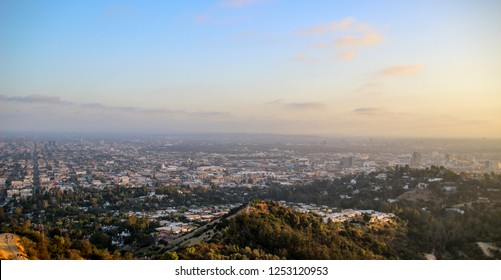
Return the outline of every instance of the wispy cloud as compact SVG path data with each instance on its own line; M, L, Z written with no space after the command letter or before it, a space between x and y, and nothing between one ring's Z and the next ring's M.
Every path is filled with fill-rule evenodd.
M324 109L327 107L325 103L319 102L287 102L283 99L277 99L267 102L265 102L266 105L278 106L284 109L289 110L315 110Z
M142 114L159 114L182 117L193 118L217 118L226 116L230 116L228 112L214 111L200 111L192 112L181 110L171 110L164 108L148 108L133 106L114 106L95 102L87 103L73 103L54 96L37 95L21 96L10 96L0 95L0 101L5 102L23 103L36 105L45 104L44 111L45 109L47 114L52 109L62 112L60 106L56 108L52 106L56 105L68 105L68 110L75 112L77 110L82 113L80 114L111 113L118 115L127 114L141 115ZM39 109L43 107L36 107Z
M366 97L372 97L381 95L384 88L384 84L380 82L374 81L370 81L372 82L367 82L361 85L355 92L356 93L360 96L365 98Z
M379 107L359 107L361 108L357 108L352 111L354 114L363 115L375 115L382 114L387 112L386 109Z
M323 109L327 106L323 103L317 102L305 102L301 103L291 103L285 104L285 108L295 110L314 110Z
M353 59L354 58L358 55L358 52L353 50L350 50L343 52L338 56L343 60L348 61Z
M230 114L228 112L216 111L200 111L196 112L190 113L196 116L203 117L228 117Z
M283 104L285 100L283 99L277 99L267 102L264 103L267 105L272 105Z
M98 103L84 103L79 105L84 108L90 108L105 109L106 107L105 105Z
M131 107L113 106L109 106L99 103L84 103L79 105L81 106L79 107L89 109L107 110L111 110L128 112L135 111L140 111L141 109L137 107Z
M366 34L360 37L354 36L345 36L335 40L335 45L340 46L360 46L377 44L383 40L382 36L376 33L369 33L371 34Z
M184 111L177 111L169 110L161 108L146 108L130 106L111 106L100 103L83 103L78 106L84 109L113 112L134 113L157 114L167 114L171 113L182 114L187 113Z
M155 114L170 113L184 113L184 111L173 111L165 109L159 108L145 108L130 106L111 106L99 103L82 103L79 107L86 109L92 109L102 111L110 111L128 113L133 113L131 112L138 113Z
M219 2L222 4L220 5L227 7L236 8L240 7L253 5L263 1L265 0L223 0Z
M361 88L364 89L380 89L384 87L384 84L380 82L367 82L363 84Z
M304 36L318 35L322 35L333 32L344 31L351 31L357 22L356 19L352 17L348 17L339 21L336 21L317 25L299 30L297 33Z
M425 67L425 65L421 64L417 64L413 65L398 65L389 67L382 70L381 73L387 75L413 75L418 73L422 71Z
M339 57L342 60L348 61L354 59L358 54L361 47L366 47L376 45L384 40L383 36L370 25L359 21L352 17L348 17L339 21L330 22L313 26L299 30L295 33L303 37L308 36L320 36L326 40L316 43L312 46L316 49L324 49L324 55L328 55L326 52L333 48L335 49L342 48L343 50ZM305 61L304 59L300 60L295 58L296 61ZM331 38L335 35L334 39Z
M219 10L215 9L208 12L202 13L196 15L191 18L192 22L199 25L211 24L222 25L234 25L242 22L246 22L253 19L253 16L249 14L240 14L236 13L223 15Z
M57 104L65 105L66 104L73 104L70 102L65 101L58 97L42 95L30 95L28 96L16 96L4 97L4 100L11 102L33 103Z

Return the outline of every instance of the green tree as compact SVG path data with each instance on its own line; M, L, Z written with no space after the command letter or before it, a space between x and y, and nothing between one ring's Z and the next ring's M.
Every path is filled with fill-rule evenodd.
M179 258L178 254L175 252L166 252L162 254L161 259L164 260L178 260Z
M99 232L94 233L90 239L91 242L96 245L96 247L100 248L101 249L110 248L111 246L111 239L106 233L102 232L99 231Z

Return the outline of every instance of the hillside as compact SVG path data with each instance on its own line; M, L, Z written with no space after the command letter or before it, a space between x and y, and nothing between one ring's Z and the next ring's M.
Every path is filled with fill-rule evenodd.
M304 213L282 205L274 201L267 201L257 200L246 205L234 213L218 220L205 227L170 243L171 245L151 253L150 257L160 259L312 259L376 259L421 258L421 256L410 251L398 251L397 248L403 248L400 243L405 243L405 228L400 226L397 222L379 223L370 223L363 219L359 221L342 223L324 222L321 216L310 213Z
M117 188L113 190L96 190L64 194L45 193L42 200L16 200L12 211L7 212L7 207L0 208L0 233L17 233L21 250L28 259L274 259L421 259L426 257L440 259L501 259L501 221L501 174L455 174L444 168L416 169L398 167L384 171L387 179L377 179L381 172L366 174L351 174L335 180L318 180L306 185L284 186L275 183L268 188L195 188L158 186L154 191L162 196L162 200L147 196L147 189ZM163 234L157 231L162 222L185 224L188 230ZM393 216L389 221L375 223L359 209L365 209ZM1 258L9 258L8 252L14 245L5 249ZM322 217L330 217L339 222L325 222ZM244 204L236 203L235 197Z
M26 259L23 246L19 244L20 238L16 235L9 233L0 234L0 259L5 260L11 260Z

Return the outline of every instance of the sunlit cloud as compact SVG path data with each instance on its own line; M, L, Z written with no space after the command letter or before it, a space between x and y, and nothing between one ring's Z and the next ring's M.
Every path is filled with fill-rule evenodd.
M371 45L376 44L382 41L383 37L380 35L376 33L369 33L371 34L366 34L360 37L352 36L345 36L335 40L335 45L340 46L356 46Z
M357 21L354 17L349 17L341 20L317 25L299 30L296 33L301 36L320 36L325 39L324 41L316 42L311 46L316 49L325 50L323 55L330 55L325 52L331 49L336 49L348 47L358 47L356 48L371 46L375 45L383 41L383 36L368 24ZM346 51L346 49L338 55L339 59L347 61L353 59L359 55L359 49L355 50L352 49ZM303 61L306 59L296 59L296 61ZM333 39L333 36L338 37Z
M389 67L382 70L381 73L387 75L413 75L418 73L422 71L425 67L425 65L420 64L417 64L413 65L398 65Z
M351 51L346 51L340 54L339 57L343 60L347 61L351 60L357 56L358 54L358 52L353 50L349 50Z
M316 25L314 26L299 30L297 33L304 36L319 35L323 35L327 33L333 32L344 31L353 31L353 26L357 23L356 19L352 17L348 17L339 21Z

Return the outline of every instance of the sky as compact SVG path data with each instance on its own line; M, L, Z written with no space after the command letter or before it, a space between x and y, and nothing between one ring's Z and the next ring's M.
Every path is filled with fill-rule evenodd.
M160 1L55 1L1 0L0 5L0 132L108 132L148 133L247 133L304 134L346 137L380 137L501 138L501 0L452 1L365 1L343 0L320 1L268 0Z

